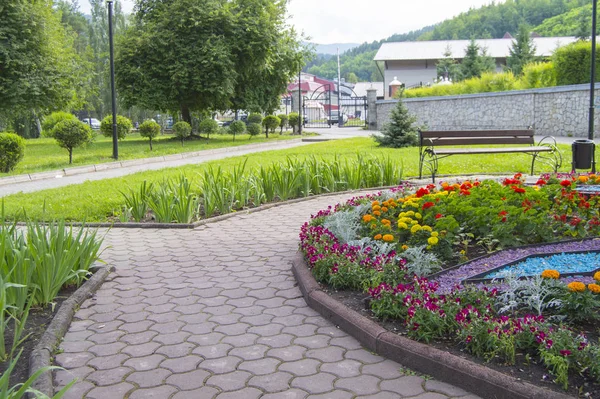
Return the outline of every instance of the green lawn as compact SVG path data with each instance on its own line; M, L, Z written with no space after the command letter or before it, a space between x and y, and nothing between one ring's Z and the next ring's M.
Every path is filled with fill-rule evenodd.
M120 178L91 182L28 194L15 194L5 198L6 216L12 219L23 209L29 217L50 219L63 218L72 221L80 220L95 221L104 221L124 204L120 191L125 191L129 187L138 187L143 180L156 181L177 177L183 173L192 181L197 180L201 172L210 165L214 167L231 168L247 159L247 169L260 165L267 165L274 162L285 161L287 157L303 158L313 155L320 157L331 158L335 156L343 157L355 157L357 153L376 156L388 156L402 163L404 170L404 177L418 175L418 148L391 149L378 147L371 138L355 138L313 144L291 149L263 152L177 168L143 172ZM505 173L509 175L518 172L529 173L531 159L528 155L512 154L499 155L453 156L440 161L439 174L464 174ZM570 160L570 145L559 145L565 160ZM541 162L535 172L549 172ZM570 164L564 161L561 171L570 171Z
M112 162L112 139L97 134L93 143L83 148L76 148L73 152L73 165L68 165L68 152L64 149L59 147L54 139L48 138L31 139L27 140L24 158L10 174L0 173L0 177L12 175L62 169L70 167ZM289 134L291 129L288 133L280 136L278 133L270 135L269 139L265 138L264 134L252 138L248 135L238 135L234 143L232 135L212 135L208 141L204 138L200 139L187 140L182 148L181 142L170 135L162 135L153 140L153 151L150 151L148 139L143 138L137 133L128 135L126 139L119 142L119 160L127 160L160 156L185 152L189 152L219 148L245 145L251 143L259 143L298 138Z

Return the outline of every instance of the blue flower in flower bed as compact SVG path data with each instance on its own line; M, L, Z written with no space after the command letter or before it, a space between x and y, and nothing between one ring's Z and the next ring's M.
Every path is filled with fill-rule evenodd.
M482 276L486 279L503 278L509 272L521 277L540 275L544 270L549 269L558 271L561 275L586 274L591 273L600 268L600 252L586 252L584 253L563 253L545 257L529 257L524 260L511 265L504 266Z

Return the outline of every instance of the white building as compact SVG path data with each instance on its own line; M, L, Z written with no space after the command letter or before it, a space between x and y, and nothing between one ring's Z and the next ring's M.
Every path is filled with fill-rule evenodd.
M448 40L442 41L394 42L383 43L374 58L375 61L382 61L384 65L383 73L384 77L385 99L390 99L389 83L396 77L407 87L423 84L432 83L434 79L439 78L437 74L436 65L440 59L444 58L445 51L449 46L453 58L459 62L464 58L466 48L470 45L470 40ZM501 71L506 62L511 47L515 39L508 38L500 39L481 39L475 41L481 48L487 48L487 54L495 59L497 70ZM539 37L533 39L537 56L551 56L554 50L577 40L575 37Z

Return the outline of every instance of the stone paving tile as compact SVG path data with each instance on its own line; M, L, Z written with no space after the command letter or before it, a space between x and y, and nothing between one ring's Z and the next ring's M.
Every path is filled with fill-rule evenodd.
M205 225L193 230L113 229L105 233L103 259L117 268L96 294L81 305L60 347L63 352L55 356L56 363L67 370L55 372L55 383L58 390L76 375L80 380L65 397L110 399L139 398L299 399L394 398L414 397L422 399L477 398L458 387L416 376L404 376L402 366L363 349L359 343L305 304L291 271L291 260L297 251L299 227L315 212L346 199L349 195L336 195L282 206L251 214L240 213L229 219Z

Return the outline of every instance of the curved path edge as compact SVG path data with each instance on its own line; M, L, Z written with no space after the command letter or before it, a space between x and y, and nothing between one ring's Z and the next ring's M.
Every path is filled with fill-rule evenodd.
M304 298L308 305L327 319L355 338L372 351L415 370L432 376L442 381L453 384L459 382L461 388L485 398L510 399L563 399L572 398L569 395L539 387L444 351L390 332L379 325L332 298L322 290L310 271L302 255L299 251L293 259L292 270Z
M81 304L99 289L114 268L105 266L97 268L92 277L88 280L80 287L66 300L61 305L48 327L31 353L29 359L29 375L31 376L41 369L47 367L52 366L52 357L56 348L58 347L69 327L76 311ZM49 397L53 397L54 393L54 387L51 371L46 371L40 375L38 379L33 383L32 388L43 393Z

